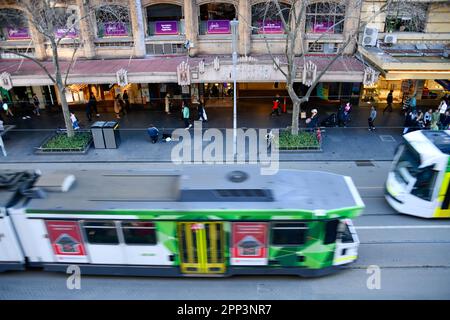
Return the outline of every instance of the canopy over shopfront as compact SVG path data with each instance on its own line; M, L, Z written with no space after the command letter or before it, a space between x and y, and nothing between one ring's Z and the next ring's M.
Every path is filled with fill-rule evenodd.
M380 71L383 77L387 80L402 80L406 79L417 80L443 80L450 79L450 60L449 56L450 48L440 45L411 44L407 45L386 46L374 47L359 47L359 51L367 61Z
M141 59L82 60L76 60L71 69L68 79L68 84L112 84L117 82L116 72L122 69L127 70L128 78L128 83L177 83L177 67L184 61L188 62L190 69L192 83L217 82L230 82L231 57L209 55L189 58L182 56L170 56ZM13 86L43 86L52 84L45 72L34 61L17 59L0 61L0 74L6 72L10 74ZM238 82L260 82L285 81L284 77L280 71L275 69L270 55L239 59L238 67ZM363 63L352 57L340 57L331 65L320 81L335 82L362 82L363 76ZM331 55L316 55L306 57L306 61L310 60L316 64L318 73L325 68L332 57ZM297 80L301 82L304 58L298 58L298 65ZM51 61L46 61L41 63L46 66L50 73L55 72ZM63 61L60 68L65 72L69 66L69 61ZM283 57L279 56L281 63L283 62ZM204 68L199 66L204 64Z

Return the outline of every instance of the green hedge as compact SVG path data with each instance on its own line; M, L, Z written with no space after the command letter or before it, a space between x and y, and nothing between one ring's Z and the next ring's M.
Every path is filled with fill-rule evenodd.
M90 132L76 132L74 136L69 138L66 134L57 134L48 140L41 148L43 149L76 150L82 150L92 141L92 136Z
M300 132L296 135L292 135L290 131L281 131L279 137L279 149L283 150L284 149L316 149L320 148L320 144L318 140L315 132Z

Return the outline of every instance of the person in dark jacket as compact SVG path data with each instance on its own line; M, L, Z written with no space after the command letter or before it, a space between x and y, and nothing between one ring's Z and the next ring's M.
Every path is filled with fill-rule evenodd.
M159 130L152 124L150 124L149 128L147 130L149 136L152 142L152 143L156 143L158 140L159 134Z
M318 125L318 118L317 113L318 113L317 109L312 109L311 112L312 114L310 118L306 119L307 128L310 129L315 129Z
M129 97L127 91L128 90L124 90L124 92L122 96L122 98L124 102L124 109L127 114L130 110L130 106Z
M383 113L383 115L386 111L387 109L390 112L392 112L393 95L393 90L390 90L390 91L387 96L387 106L384 108Z

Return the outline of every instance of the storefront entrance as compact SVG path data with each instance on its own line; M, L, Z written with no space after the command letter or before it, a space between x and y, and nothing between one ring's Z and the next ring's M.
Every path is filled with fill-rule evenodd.
M223 223L219 222L180 222L178 225L178 231L181 273L192 274L220 274L225 272L224 247L224 238Z

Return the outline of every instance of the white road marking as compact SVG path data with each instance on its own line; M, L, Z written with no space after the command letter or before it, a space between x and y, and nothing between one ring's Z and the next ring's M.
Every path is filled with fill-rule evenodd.
M411 226L355 226L355 229L359 230L363 230L392 229L450 229L450 225L419 225L415 226L409 225Z

